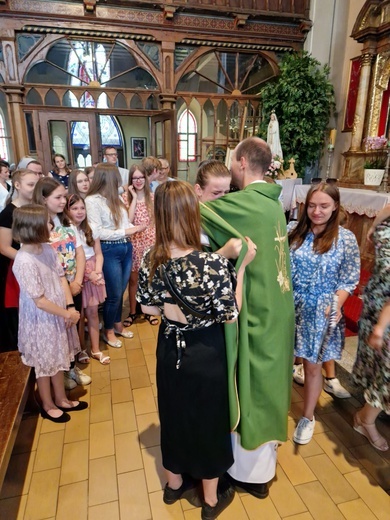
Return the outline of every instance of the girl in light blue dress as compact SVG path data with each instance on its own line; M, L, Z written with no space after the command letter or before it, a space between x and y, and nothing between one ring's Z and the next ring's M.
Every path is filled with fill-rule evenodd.
M349 295L353 292L359 281L360 267L360 258L358 244L353 233L339 225L340 198L338 188L333 185L322 183L310 187L301 217L289 226L289 236L291 267L296 315L295 355L303 358L305 374L305 383L303 416L300 420L294 433L294 441L299 444L305 444L311 441L315 426L314 411L323 386L322 369L322 362L341 358L341 354L344 343L344 321L342 317L342 307ZM336 318L337 324L330 334L325 348L320 353L323 337L331 302L335 293L339 297Z

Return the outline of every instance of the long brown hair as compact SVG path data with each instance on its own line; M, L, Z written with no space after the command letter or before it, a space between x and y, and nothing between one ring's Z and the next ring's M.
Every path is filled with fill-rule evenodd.
M45 199L51 195L58 187L63 187L63 184L51 177L41 177L35 186L33 194L33 203L41 205L46 207L46 203ZM58 214L57 214L62 226L68 227L70 226L70 222L67 216L63 212Z
M59 174L59 169L56 165L55 161L56 157L58 157L62 158L65 162L65 168L66 174L70 174L71 173L71 169L70 168L66 163L66 159L64 155L57 153L55 153L52 157L52 161L53 171L57 174Z
M74 170L73 169L69 176L68 187L68 194L75 194L80 195L80 192L77 185L77 178L79 174L83 174L84 175L88 178L88 176L85 171L78 169Z
M202 249L200 238L201 231L199 201L197 196L192 186L188 182L178 180L174 182L167 182L162 184L156 189L154 201L154 211L156 223L156 240L150 256L151 263L150 280L152 279L158 267L162 264L166 263L171 257L169 244L173 243L180 248L186 249L191 248L198 250Z
M76 203L81 201L85 208L85 202L83 198L79 195L75 193L67 195L67 203L64 209L64 213L71 222L73 223L71 214L69 209ZM86 218L79 224L78 228L84 232L86 240L87 245L93 247L95 242L93 238L93 235L86 216Z
M129 170L129 174L128 185L132 185L133 177L135 172L138 171L145 177L144 188L145 203L148 211L149 216L153 221L153 202L152 200L150 186L145 168L141 165L133 164ZM132 193L129 190L129 203L131 204L133 197Z
M106 198L107 204L111 212L115 226L119 227L122 217L122 209L127 210L124 204L121 200L118 194L118 189L121 183L121 177L117 166L109 163L100 163L96 165L93 179L87 196L98 194Z
M308 207L312 197L315 192L320 191L332 198L335 203L336 207L326 225L325 229L315 237L313 245L314 251L320 254L323 254L330 250L334 242L337 242L339 230L340 196L338 188L334 184L320 183L311 187L308 191L303 211L298 221L297 225L289 234L289 246L297 250L302 245L307 235L311 229L311 221L308 215Z

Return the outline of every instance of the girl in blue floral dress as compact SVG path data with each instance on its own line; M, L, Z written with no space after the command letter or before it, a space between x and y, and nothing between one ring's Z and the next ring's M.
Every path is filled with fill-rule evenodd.
M295 355L303 358L305 374L304 401L303 416L299 421L294 434L294 441L299 444L307 444L311 440L315 427L314 410L323 387L322 362L341 358L341 354L344 343L344 322L341 309L346 300L358 284L360 271L360 258L358 244L353 233L339 225L340 199L338 187L330 184L321 183L312 186L308 192L303 212L297 223L291 223L289 227L289 236L291 267L296 315ZM337 324L331 334L320 360L319 356L324 330L327 325L327 317L334 294L338 294Z
M357 356L353 370L353 375L356 383L364 388L365 406L354 416L354 429L367 438L373 447L380 451L388 451L389 445L385 438L381 436L375 425L375 421L382 409L386 414L390 414L390 331L388 318L390 302L390 204L380 212L374 222L374 230L373 239L375 246L375 267L364 293L362 314L359 323L359 339Z

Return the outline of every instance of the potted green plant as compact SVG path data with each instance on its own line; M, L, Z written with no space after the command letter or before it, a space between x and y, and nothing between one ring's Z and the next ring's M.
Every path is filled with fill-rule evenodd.
M280 127L280 139L284 158L289 160L292 156L295 160L295 167L300 177L304 175L305 168L311 166L319 159L325 140L331 114L335 107L333 86L329 80L330 68L322 64L305 51L297 53L286 53L283 57L280 64L280 73L274 81L268 82L260 92L263 118L260 130L260 136L266 139L268 122L273 109L277 115Z
M387 145L387 138L384 136L369 136L364 139L365 149L368 155L364 164L364 184L378 186L381 184L383 178L386 159L385 149Z

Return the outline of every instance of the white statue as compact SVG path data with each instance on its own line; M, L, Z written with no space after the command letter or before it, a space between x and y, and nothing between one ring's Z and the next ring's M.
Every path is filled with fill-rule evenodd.
M273 110L270 117L270 121L268 126L267 137L267 142L270 147L273 156L277 156L281 159L283 159L283 154L280 141L279 126L278 120L274 111Z

